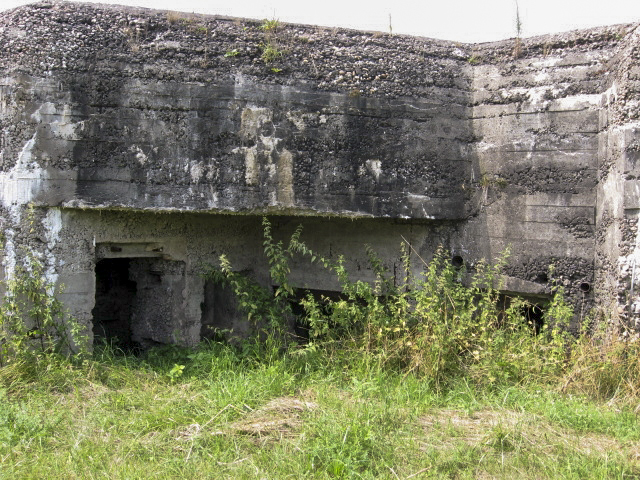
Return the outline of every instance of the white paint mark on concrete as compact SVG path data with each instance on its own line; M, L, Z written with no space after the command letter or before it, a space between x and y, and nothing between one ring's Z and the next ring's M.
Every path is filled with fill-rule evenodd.
M367 168L374 177L375 177L376 181L379 181L380 176L382 172L381 167L381 161L379 160L368 160L364 163L366 163Z
M128 150L136 154L135 155L136 159L141 166L144 166L148 161L148 157L140 147L136 145L132 145Z
M199 183L204 175L204 166L202 162L192 162L190 165L190 172L191 182L195 184Z
M61 211L55 208L48 209L45 217L42 222L42 224L45 228L45 237L48 245L51 249L60 239L59 235L63 225Z
M36 132L33 137L24 145L19 155L15 166L7 172L0 173L0 183L2 186L2 205L6 207L13 205L22 205L30 203L40 186L43 176L43 170L33 159L32 153L36 143Z
M53 285L57 282L58 276L55 269L56 263L56 258L53 252L56 245L60 238L60 233L63 225L61 211L58 209L52 208L47 211L46 217L42 220L42 224L45 230L45 236L47 244L47 249L45 253L46 259L45 266L46 264L45 277L49 284Z
M3 227L5 240L4 243L4 255L3 262L5 266L5 270L6 280L10 280L14 277L17 255L16 255L14 239L15 235L15 231L11 228L5 228ZM10 211L10 215L15 214L11 210L19 209L19 207L10 207Z

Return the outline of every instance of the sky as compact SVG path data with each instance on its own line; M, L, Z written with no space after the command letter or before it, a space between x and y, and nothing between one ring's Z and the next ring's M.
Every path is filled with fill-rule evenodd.
M469 43L486 42L516 37L516 0L324 0L318 1L292 0L104 0L100 1L86 0L92 3L106 3L123 4L175 11L213 14L260 19L276 19L286 22L345 27L386 32L401 33ZM523 37L566 31L594 26L636 22L640 21L640 0L518 0ZM0 10L30 3L30 0L0 0Z

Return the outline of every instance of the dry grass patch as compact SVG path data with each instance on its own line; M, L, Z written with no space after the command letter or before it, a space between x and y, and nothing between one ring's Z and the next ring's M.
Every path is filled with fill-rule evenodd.
M301 398L290 396L284 396L273 399L260 408L247 411L247 405L240 409L234 405L228 405L204 425L193 423L175 432L175 438L179 441L192 441L197 437L206 433L214 435L232 435L237 434L253 437L262 443L279 440L296 436L303 422L303 415L314 410L319 406L315 403ZM223 430L209 431L209 424L224 411L230 409L244 413L243 418L226 426Z
M245 418L230 425L229 430L241 434L253 436L262 440L278 440L284 437L290 437L295 436L303 422L302 415L317 408L315 403L294 397L288 396L273 399L261 408L253 411Z
M552 454L561 450L574 452L587 455L605 455L615 452L624 453L630 462L640 465L640 443L629 443L625 444L610 436L599 434L581 434L573 430L556 426L540 416L506 410L502 411L486 410L469 413L456 410L441 410L433 414L424 416L419 421L430 441L423 443L423 448L448 449L460 442L483 449L494 448L504 453L528 450Z

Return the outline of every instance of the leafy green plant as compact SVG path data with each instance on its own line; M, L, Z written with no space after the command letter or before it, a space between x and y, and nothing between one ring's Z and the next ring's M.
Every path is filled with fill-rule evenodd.
M57 298L55 285L46 278L41 261L30 250L25 250L24 256L26 264L17 266L11 279L6 282L6 291L0 309L0 334L2 341L0 348L0 367L15 358L36 353L80 353L86 351L87 337L83 327L74 319L68 315L62 304Z
M516 449L516 443L523 443L519 432L515 432L501 424L498 424L493 427L488 435L485 443L495 449L503 453L506 452L510 452Z
M277 28L279 27L280 23L278 19L264 19L263 22L260 27L263 30L267 32L276 32Z
M34 440L47 437L53 433L55 427L55 423L51 421L51 416L46 417L31 411L26 405L12 402L8 398L6 390L0 388L0 447L13 447L20 444L28 444Z
M273 237L271 225L266 216L263 220L264 251L269 263L269 271L272 282L278 286L273 293L253 280L240 273L234 271L226 255L221 255L219 259L219 267L211 267L204 275L221 285L230 286L235 295L240 309L247 315L247 319L257 325L265 328L270 333L282 333L288 319L292 318L292 311L289 299L295 292L289 281L289 260L297 252L304 251L305 247L298 241L302 231L302 227L298 227L292 236L286 249L282 241L276 242Z
M283 56L284 52L279 45L277 32L280 24L278 20L274 19L270 20L265 19L260 27L264 32L264 41L260 43L261 54L261 58L265 64L268 64L274 62Z
M167 374L171 381L173 383L183 375L185 367L185 365L178 364L174 364L174 365Z
M279 49L279 47L275 43L269 42L259 44L262 51L261 55L261 59L267 64L271 63L275 61L283 55L283 51Z
M497 176L494 180L494 184L498 187L503 189L507 187L508 183L508 182L505 178Z
M57 353L70 353L81 354L86 353L88 337L83 326L68 314L57 296L60 291L53 282L47 278L43 263L31 249L26 246L22 248L22 263L16 265L10 277L5 283L5 291L0 308L0 368L16 359L35 355ZM28 220L33 231L33 212L31 208Z
M228 58L237 56L241 53L236 49L232 49L225 52L224 57Z

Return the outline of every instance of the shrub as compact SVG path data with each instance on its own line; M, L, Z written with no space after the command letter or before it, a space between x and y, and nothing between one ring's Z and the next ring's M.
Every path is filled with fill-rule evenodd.
M262 51L261 58L266 64L271 63L275 61L284 54L275 43L271 43L270 42L259 44Z
M269 263L269 271L272 282L278 286L273 292L242 274L233 271L231 263L224 254L219 257L220 267L210 267L204 275L221 285L230 286L236 297L239 307L253 324L265 328L269 334L281 334L287 322L292 316L292 311L289 299L295 293L288 280L290 269L288 261L300 248L299 238L302 232L302 227L298 228L290 239L289 245L285 248L282 242L275 242L271 232L271 225L266 216L263 220L264 238L263 245L265 254Z
M43 263L30 247L24 246L21 250L22 254L21 263L16 265L11 277L4 282L4 295L0 304L0 367L18 359L24 359L33 355L64 354L86 354L88 338L83 327L67 313L62 303L55 295L61 292L56 290L55 284L46 277ZM32 226L34 213L30 208L28 220Z
M43 264L30 250L25 249L24 259L25 264L16 267L12 278L5 282L6 290L0 308L0 368L14 359L35 354L64 353L81 353L86 351L87 337L82 326L66 312L61 302L56 297L55 285L45 277Z
M271 278L277 287L273 294L233 270L226 256L220 257L220 267L209 272L214 279L231 285L247 318L270 326L272 332L284 326L283 320L292 316L291 302L295 290L288 281L290 257L301 255L333 272L342 286L339 298L315 297L309 292L300 302L304 310L302 321L309 327L310 343L295 353L302 355L321 348L337 358L342 357L352 363L354 357L382 368L389 368L430 378L438 389L461 376L468 376L478 383L490 384L518 381L533 374L540 379L555 375L565 367L568 336L562 327L572 316L572 311L564 302L562 289L558 289L548 308L546 321L540 333L525 318L526 302L514 298L507 309L499 310L500 275L509 255L505 251L494 265L479 261L472 273L454 266L443 247L438 250L421 275L414 279L411 274L410 244L401 245L404 271L398 285L371 248L365 247L376 280L372 283L350 279L342 255L334 263L315 254L299 239L303 230L299 226L285 249L282 242L274 242L269 221L265 218L263 224L265 233L264 252L269 262Z

